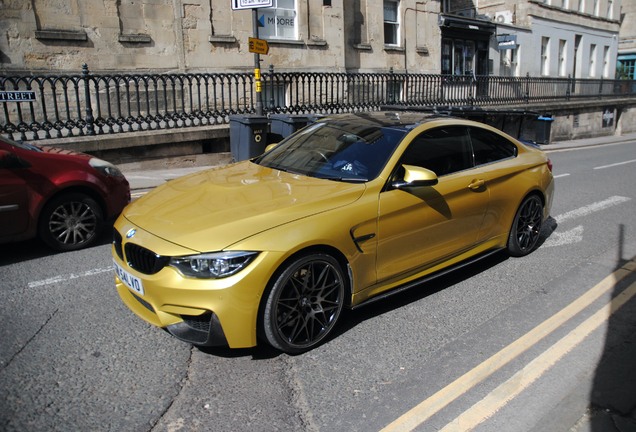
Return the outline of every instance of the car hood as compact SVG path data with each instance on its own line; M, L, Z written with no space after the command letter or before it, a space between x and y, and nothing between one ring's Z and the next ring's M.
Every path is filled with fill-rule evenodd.
M302 218L350 204L358 199L366 189L364 184L347 183L307 177L260 166L248 161L195 173L169 182L129 205L123 212L124 217L137 226L159 237L176 244L202 252L221 250L241 240L274 227Z

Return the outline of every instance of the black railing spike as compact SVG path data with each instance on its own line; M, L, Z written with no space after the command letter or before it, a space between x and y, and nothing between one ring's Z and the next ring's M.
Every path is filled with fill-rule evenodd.
M85 102L86 106L85 113L85 118L87 131L87 135L92 136L96 135L94 125L94 120L90 92L90 74L87 63L84 63L82 67L82 72L85 89ZM100 97L97 94L96 97Z

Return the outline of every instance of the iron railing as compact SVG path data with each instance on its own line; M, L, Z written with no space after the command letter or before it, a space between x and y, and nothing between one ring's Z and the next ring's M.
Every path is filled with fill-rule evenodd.
M91 74L85 63L81 74L73 75L24 76L0 75L0 91L35 91L36 100L28 102L3 101L0 116L0 132L13 139L30 140L192 127L227 123L229 115L254 113L256 103L253 75L245 73L193 74L114 75ZM268 113L333 113L375 110L386 104L400 104L410 106L451 105L501 106L506 104L636 96L636 80L624 80L523 77L467 76L423 74L379 73L361 73L275 72L271 65L269 71L262 74L264 111Z

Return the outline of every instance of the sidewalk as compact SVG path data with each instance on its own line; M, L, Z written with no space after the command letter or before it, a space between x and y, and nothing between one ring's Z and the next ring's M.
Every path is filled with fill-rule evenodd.
M178 168L142 171L123 172L130 184L132 190L154 188L172 179L178 178L186 175L211 168L219 165L213 165L209 166L201 166L185 168ZM573 140L567 141L561 141L556 143L545 145L541 145L542 150L547 152L584 147L602 145L632 141L636 141L636 133L619 136L615 136Z

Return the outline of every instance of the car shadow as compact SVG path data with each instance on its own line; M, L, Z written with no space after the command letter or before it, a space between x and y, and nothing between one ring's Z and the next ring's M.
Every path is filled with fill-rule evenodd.
M65 253L51 248L37 237L25 241L1 244L0 247L0 267L4 266L60 254ZM90 246L87 249L101 246L112 243L112 232L114 221L104 222L104 228L98 239Z

